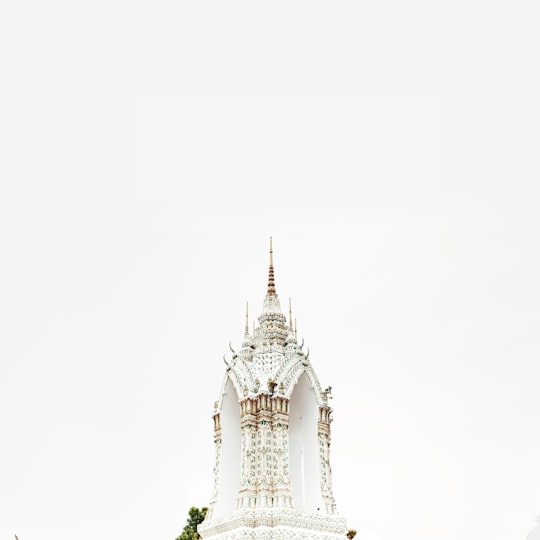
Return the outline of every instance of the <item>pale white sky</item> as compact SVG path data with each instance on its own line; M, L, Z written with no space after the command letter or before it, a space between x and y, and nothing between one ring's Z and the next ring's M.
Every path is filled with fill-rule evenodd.
M540 124L537 13L535 2L271 2L109 2L78 5L69 2L9 3L0 7L0 149L0 537L24 540L174 539L183 527L189 506L209 504L213 457L211 412L223 375L222 355L241 341L245 300L258 316L265 291L268 235L274 237L277 291L284 305L291 295L298 325L322 384L334 386L332 463L337 508L367 540L525 540L540 512L540 342L539 167Z

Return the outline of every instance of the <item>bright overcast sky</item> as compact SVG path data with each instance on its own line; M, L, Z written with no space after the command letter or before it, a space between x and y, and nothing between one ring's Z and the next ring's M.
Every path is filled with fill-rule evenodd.
M61 2L8 2L0 8L0 276L0 538L26 540L174 540L183 527L189 506L209 504L214 454L211 415L224 372L223 354L240 345L245 301L249 301L252 317L260 314L266 283L268 236L274 237L277 292L285 306L290 295L300 331L322 384L334 387L332 463L337 506L363 540L525 540L540 513L540 260L539 248L540 48L537 2L435 2L311 1Z

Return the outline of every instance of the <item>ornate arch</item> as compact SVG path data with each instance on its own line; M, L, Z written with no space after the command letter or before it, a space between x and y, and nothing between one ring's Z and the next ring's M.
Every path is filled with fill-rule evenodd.
M285 395L290 399L292 395L294 388L302 374L306 373L315 392L315 395L319 406L327 406L327 398L311 365L301 361L296 361L284 375L282 380L285 388Z

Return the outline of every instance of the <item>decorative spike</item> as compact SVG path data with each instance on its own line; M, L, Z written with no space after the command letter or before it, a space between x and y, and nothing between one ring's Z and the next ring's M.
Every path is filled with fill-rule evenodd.
M295 340L297 340L297 324L296 319L295 317L294 326L294 330Z
M248 316L248 302L246 302L246 306L245 323L245 330L244 335L245 337L249 337L249 333Z
M289 326L291 331L293 331L293 326L292 311L292 307L291 298L289 298Z
M270 246L269 269L268 286L267 293L270 294L275 294L276 291L275 286L274 274L273 261L272 238L271 236L270 239Z

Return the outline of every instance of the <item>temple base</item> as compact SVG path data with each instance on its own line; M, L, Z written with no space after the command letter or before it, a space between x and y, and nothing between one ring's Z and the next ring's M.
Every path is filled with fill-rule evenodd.
M335 515L307 514L290 509L278 508L274 509L240 510L225 518L206 520L200 524L198 530L203 539L224 540L343 540L347 531L345 519Z

